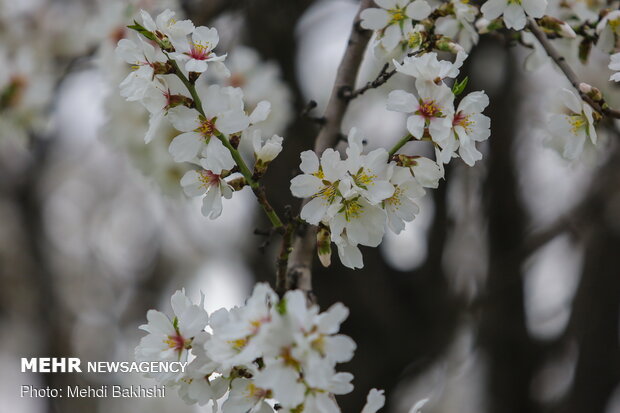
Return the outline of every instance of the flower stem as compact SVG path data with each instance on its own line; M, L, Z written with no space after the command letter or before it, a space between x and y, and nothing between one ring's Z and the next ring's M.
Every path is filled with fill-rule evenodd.
M275 229L279 231L284 229L284 224L267 200L264 188L252 177L252 173L244 161L240 153L232 145L227 137L219 131L215 136L221 141L231 154L240 172L244 177L247 183L252 189L264 211ZM184 74L180 69L176 61L168 59L174 69L177 76L182 82L188 90L194 102L195 109L203 116L205 116L203 107L195 86Z
M390 158L400 149L414 137L410 134L407 134L407 135L400 139L395 145L389 152L389 156Z

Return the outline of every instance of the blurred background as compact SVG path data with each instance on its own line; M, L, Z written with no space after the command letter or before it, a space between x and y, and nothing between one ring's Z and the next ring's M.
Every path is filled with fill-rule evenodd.
M118 94L118 85L130 68L113 54L117 41L129 34L125 27L141 7L155 14L168 7L197 23L217 27L222 39L217 53L228 52L227 64L234 76L227 79L210 77L204 81L244 87L248 108L264 98L272 102L271 132L285 136L285 149L265 177L269 196L277 210L300 204L288 193L289 182L299 163L298 153L312 147L319 125L303 113L311 99L319 103L312 115L321 116L358 6L354 0L0 0L0 359L0 413L103 412L193 412L206 409L186 405L170 390L166 399L31 399L18 397L21 384L48 386L149 383L138 375L20 373L20 357L72 356L87 360L132 360L147 309L169 310L169 296L180 287L196 300L203 290L208 311L241 304L256 281L274 281L274 263L278 245L253 232L269 227L249 192L243 190L225 203L222 218L212 222L200 214L200 204L184 197L178 181L186 166L173 163L166 149L175 132L165 125L148 146L143 141L149 117L140 104L125 102ZM602 143L578 162L568 163L546 145L546 112L555 93L569 84L547 61L533 71L524 71L524 61L531 61L532 50L492 37L483 37L462 71L471 78L467 91L485 90L491 99L492 136L481 147L485 157L471 169L457 159L450 163L445 181L420 202L421 214L398 236L388 232L380 248L363 250L365 269L353 272L336 262L328 269L314 263L314 291L323 309L340 300L352 311L342 330L359 344L355 359L340 369L354 373L355 392L338 398L344 412L359 412L371 387L386 389L386 413L406 413L417 400L429 397L424 413L620 413L619 303L620 299L620 157L616 125L603 122L599 128ZM344 134L354 124L366 135L369 149L392 146L405 132L402 114L384 110L386 94L394 88L411 89L413 81L396 75L382 88L370 91L352 103L341 128ZM594 49L589 66L574 64L582 79L602 89L612 106L620 104L619 92L608 81L608 56ZM384 64L368 53L360 72L359 85L373 79ZM409 143L406 153L432 155L425 143ZM567 57L577 54L573 45L556 42Z

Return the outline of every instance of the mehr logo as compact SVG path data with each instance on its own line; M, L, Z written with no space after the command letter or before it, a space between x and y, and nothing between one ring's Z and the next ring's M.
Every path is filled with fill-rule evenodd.
M21 372L49 373L82 372L80 368L80 358L75 358L21 358Z

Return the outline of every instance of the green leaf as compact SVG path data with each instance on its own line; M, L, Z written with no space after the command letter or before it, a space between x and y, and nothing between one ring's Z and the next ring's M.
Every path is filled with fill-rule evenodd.
M157 40L154 34L146 29L136 21L134 19L134 24L126 27L137 32L142 35L146 38L153 41L157 41Z
M287 308L286 301L287 300L283 298L277 303L276 308L276 309L280 315L282 315L286 314Z
M455 96L458 96L463 93L468 83L468 77L465 77L460 83L456 80L453 86L452 91Z

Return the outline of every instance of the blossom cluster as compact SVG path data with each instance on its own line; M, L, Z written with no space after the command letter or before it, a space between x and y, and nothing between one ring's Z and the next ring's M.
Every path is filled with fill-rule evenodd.
M304 205L300 216L308 223L321 226L318 242L319 255L324 265L329 265L330 241L336 244L341 262L349 268L362 268L363 260L358 245L376 247L382 242L386 226L398 235L420 210L415 200L425 194L424 187L436 188L444 173L443 165L459 155L470 166L483 157L474 144L486 140L490 134L490 119L481 112L490 104L485 92L473 92L462 99L456 109L454 101L460 90L453 90L444 83L444 79L457 78L461 65L468 55L460 51L454 63L438 60L436 52L405 58L403 65L394 60L397 71L414 77L418 96L403 90L394 90L388 96L387 109L408 114L406 126L409 134L405 139L431 140L436 148L436 161L421 157L413 157L400 154L393 157L382 147L363 155L363 139L354 127L348 135L347 158L343 160L337 151L328 148L319 159L313 151L301 153L301 174L291 180L291 192L298 197L312 199Z
M137 40L121 39L116 50L117 54L135 69L120 83L121 95L129 101L140 101L150 114L149 128L144 141L149 143L156 135L163 121L170 123L180 134L173 139L169 146L169 151L175 162L185 162L198 166L182 176L181 183L188 196L203 196L202 214L213 219L218 217L222 210L222 198L230 198L234 190L239 189L247 183L242 175L245 164L237 150L240 146L250 148L251 153L244 157L254 160L254 175L259 176L264 173L268 165L281 151L283 139L276 134L264 140L259 124L267 119L271 111L271 104L265 100L257 102L251 112L245 110L244 91L237 87L197 82L208 69L220 76L231 76L228 68L224 65L225 55L217 55L214 50L220 41L216 28L195 27L190 20L176 20L172 11L166 10L153 19L146 11L141 11L142 22L129 27L140 33ZM250 144L239 145L245 140Z
M169 387L177 390L181 398L189 404L212 404L215 412L220 402L223 413L252 412L273 412L276 405L279 412L297 412L328 413L340 411L333 395L346 394L353 390L351 373L336 371L336 365L352 358L356 345L350 337L338 333L341 323L348 317L348 309L339 302L322 313L316 305L308 306L304 293L298 290L288 292L280 299L267 284L258 283L245 305L227 310L222 308L209 315L204 308L204 295L200 304L193 304L183 291L177 291L171 298L173 318L155 310L147 312L148 323L140 327L148 333L142 338L135 351L137 361L189 361L184 373L152 373L153 378ZM384 392L372 389L363 413L374 413L384 405Z
M377 57L388 60L394 59L403 60L402 64L395 62L395 67L401 72L413 75L413 70L400 69L416 57L434 51L445 51L457 54L468 52L478 41L480 35L493 32L508 39L515 39L532 51L525 61L525 67L532 71L551 61L545 48L533 34L529 24L537 25L551 45L558 39L564 39L564 43L553 44L569 56L578 53L582 64L587 61L593 45L611 56L609 67L614 72L610 77L610 81L620 81L620 13L617 2L568 0L560 2L549 2L545 0L487 0L478 6L465 0L452 0L440 3L421 0L375 0L376 6L362 11L361 26L374 31L372 47ZM579 159L584 149L597 143L595 127L601 119L600 113L589 99L581 101L585 93L579 89L561 93L569 100L553 106L565 106L561 111L552 109L547 117L548 144L568 160ZM413 98L395 92L392 96L392 106L407 112L413 107ZM415 99L431 98L450 107L450 94L435 88L433 96L414 96ZM476 111L486 105L486 97L472 94L461 102L467 107L475 100ZM469 163L480 155L473 152L465 155L469 145L461 143L460 156ZM418 119L417 129L415 124L416 118L410 118L410 130L419 130L422 121ZM599 106L605 107L604 100L595 101ZM568 94L574 95L581 102L575 102ZM436 131L434 137L442 134Z

